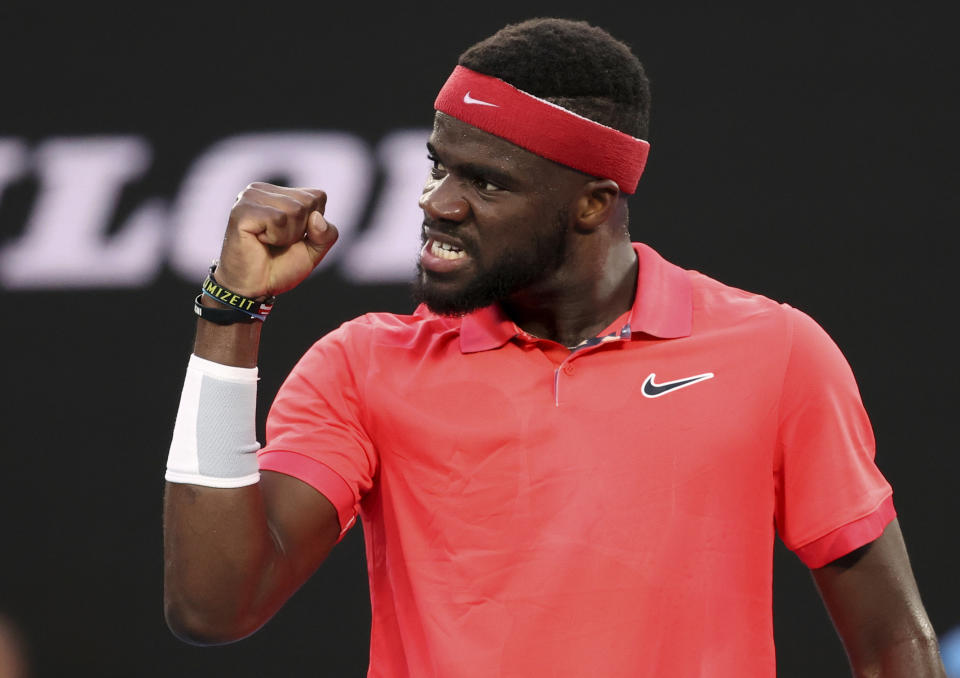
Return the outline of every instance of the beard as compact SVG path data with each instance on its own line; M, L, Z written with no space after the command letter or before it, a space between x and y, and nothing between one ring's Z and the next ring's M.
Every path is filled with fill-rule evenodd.
M565 231L568 220L567 211L563 210L557 216L554 228L527 247L512 248L502 255L488 267L480 267L478 260L474 255L473 260L478 269L473 278L455 288L440 284L442 277L425 270L417 263L417 274L413 282L412 295L415 302L425 304L432 313L448 316L460 316L501 301L541 280L558 269L566 261L567 243ZM472 243L464 242L467 253L471 256L478 250Z

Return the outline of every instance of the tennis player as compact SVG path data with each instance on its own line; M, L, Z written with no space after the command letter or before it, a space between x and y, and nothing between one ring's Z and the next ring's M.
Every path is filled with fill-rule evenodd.
M635 191L648 154L649 87L643 68L630 49L599 28L568 20L539 19L507 27L464 52L436 99L434 125L427 149L432 166L420 199L422 248L413 288L420 304L410 316L373 312L346 323L314 344L290 373L272 405L262 450L254 433L259 337L275 298L303 281L334 244L338 232L323 216L327 198L322 190L255 183L242 190L230 214L221 253L195 302L198 324L168 460L165 512L165 610L173 633L193 643L216 644L240 639L261 627L307 579L359 516L364 522L372 611L369 677L564 677L753 678L775 675L772 617L772 551L776 535L810 567L857 675L913 678L944 675L935 639L911 572L888 483L874 464L874 437L849 366L828 335L803 312L683 269L629 238L627 196Z

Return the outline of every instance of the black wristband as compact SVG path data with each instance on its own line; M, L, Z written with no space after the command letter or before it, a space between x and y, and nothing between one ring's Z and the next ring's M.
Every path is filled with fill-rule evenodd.
M248 324L256 321L256 317L234 308L215 308L202 305L201 300L204 294L199 294L194 301L194 311L196 315L205 320L221 325L226 325L238 323L244 323Z
M265 320L271 309L277 297L268 297L261 299L248 298L224 287L215 279L214 274L219 262L215 260L210 267L208 275L202 285L202 293L219 302L261 321Z

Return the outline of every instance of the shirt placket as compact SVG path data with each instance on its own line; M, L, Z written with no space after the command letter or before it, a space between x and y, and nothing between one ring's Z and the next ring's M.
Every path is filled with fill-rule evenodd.
M630 340L632 335L629 323L616 332L586 340L577 346L572 348L570 352L554 369L553 390L555 408L560 406L560 393L561 375L572 376L575 370L572 361L594 351L605 344ZM517 335L525 341L537 343L545 341L520 330Z

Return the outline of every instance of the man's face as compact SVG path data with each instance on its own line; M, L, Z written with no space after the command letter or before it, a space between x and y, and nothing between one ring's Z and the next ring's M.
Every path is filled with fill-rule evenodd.
M571 189L576 187L576 173L439 112L427 148L434 164L419 203L424 212L421 251L413 297L436 313L450 315L466 313L504 299L554 276L565 261L569 213L567 208Z

